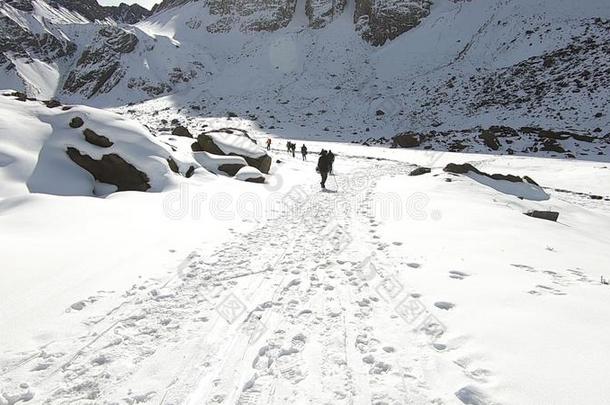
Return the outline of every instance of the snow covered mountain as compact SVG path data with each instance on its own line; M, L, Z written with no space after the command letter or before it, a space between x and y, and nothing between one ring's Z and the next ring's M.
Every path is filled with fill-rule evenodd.
M609 142L610 12L605 0L587 0L576 4L567 0L419 1L405 0L381 1L279 0L254 2L229 0L166 1L156 6L153 15L134 25L117 25L106 22L90 22L65 1L52 7L44 0L33 0L31 10L5 1L0 4L2 41L0 87L22 89L34 96L120 108L141 114L165 109L186 119L226 115L228 110L281 137L339 140L452 150L591 158L604 155Z

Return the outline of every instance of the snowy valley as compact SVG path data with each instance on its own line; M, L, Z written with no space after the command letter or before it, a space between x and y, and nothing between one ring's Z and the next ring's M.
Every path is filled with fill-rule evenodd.
M416 405L607 404L609 399L610 239L610 8L605 0L255 0L164 0L150 11L137 6L102 7L94 0L0 0L0 326L0 405L45 404L327 404ZM321 150L332 150L337 158L323 191L316 168ZM286 150L287 141L296 143L296 154Z

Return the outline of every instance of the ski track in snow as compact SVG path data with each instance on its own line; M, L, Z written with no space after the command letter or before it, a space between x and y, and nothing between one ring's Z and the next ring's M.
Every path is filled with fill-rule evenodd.
M36 352L16 354L13 364L1 378L2 386L19 386L38 403L55 404L75 403L248 404L314 403L351 404L442 403L427 385L424 372L432 357L445 350L453 350L408 325L397 312L394 301L381 293L380 286L403 266L419 266L387 254L391 248L376 235L377 222L370 203L377 180L385 176L407 173L410 167L387 161L362 160L362 172L336 178L339 193L320 192L310 187L306 200L300 202L302 215L282 213L251 233L237 235L231 243L211 254L196 253L179 275L166 282L148 279L121 295L121 302L110 312L88 317L89 333L67 342L52 342ZM155 387L139 387L138 373L164 373L170 375ZM481 404L491 404L477 388L466 386L456 394L466 403L474 398ZM338 197L359 202L356 214L344 215L336 203ZM489 370L469 370L470 364L461 364L474 383L487 381ZM174 369L163 370L167 358L180 359ZM374 252L378 266L370 266L367 252ZM435 298L443 309L450 310L453 304ZM88 311L96 310L91 300L82 300ZM452 272L449 277L465 279L467 274ZM68 311L80 310L85 307L76 303ZM350 235L361 235L354 241Z

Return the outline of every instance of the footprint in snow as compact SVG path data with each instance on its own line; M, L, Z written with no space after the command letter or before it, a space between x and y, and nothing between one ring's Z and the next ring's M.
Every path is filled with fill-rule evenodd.
M449 273L449 277L453 279L462 280L463 280L471 275L470 274L459 271L450 271Z

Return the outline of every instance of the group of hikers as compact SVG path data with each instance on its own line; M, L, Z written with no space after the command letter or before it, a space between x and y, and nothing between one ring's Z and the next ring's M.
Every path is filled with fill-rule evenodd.
M335 160L335 156L331 150L327 151L323 149L320 153L316 170L321 175L321 185L322 189L326 189L326 182L329 174L333 174L333 165ZM296 158L296 152L297 144L287 140L286 146L287 152ZM307 161L308 149L304 143L301 148L301 153L303 161ZM270 151L272 142L271 137L266 140L267 150Z

